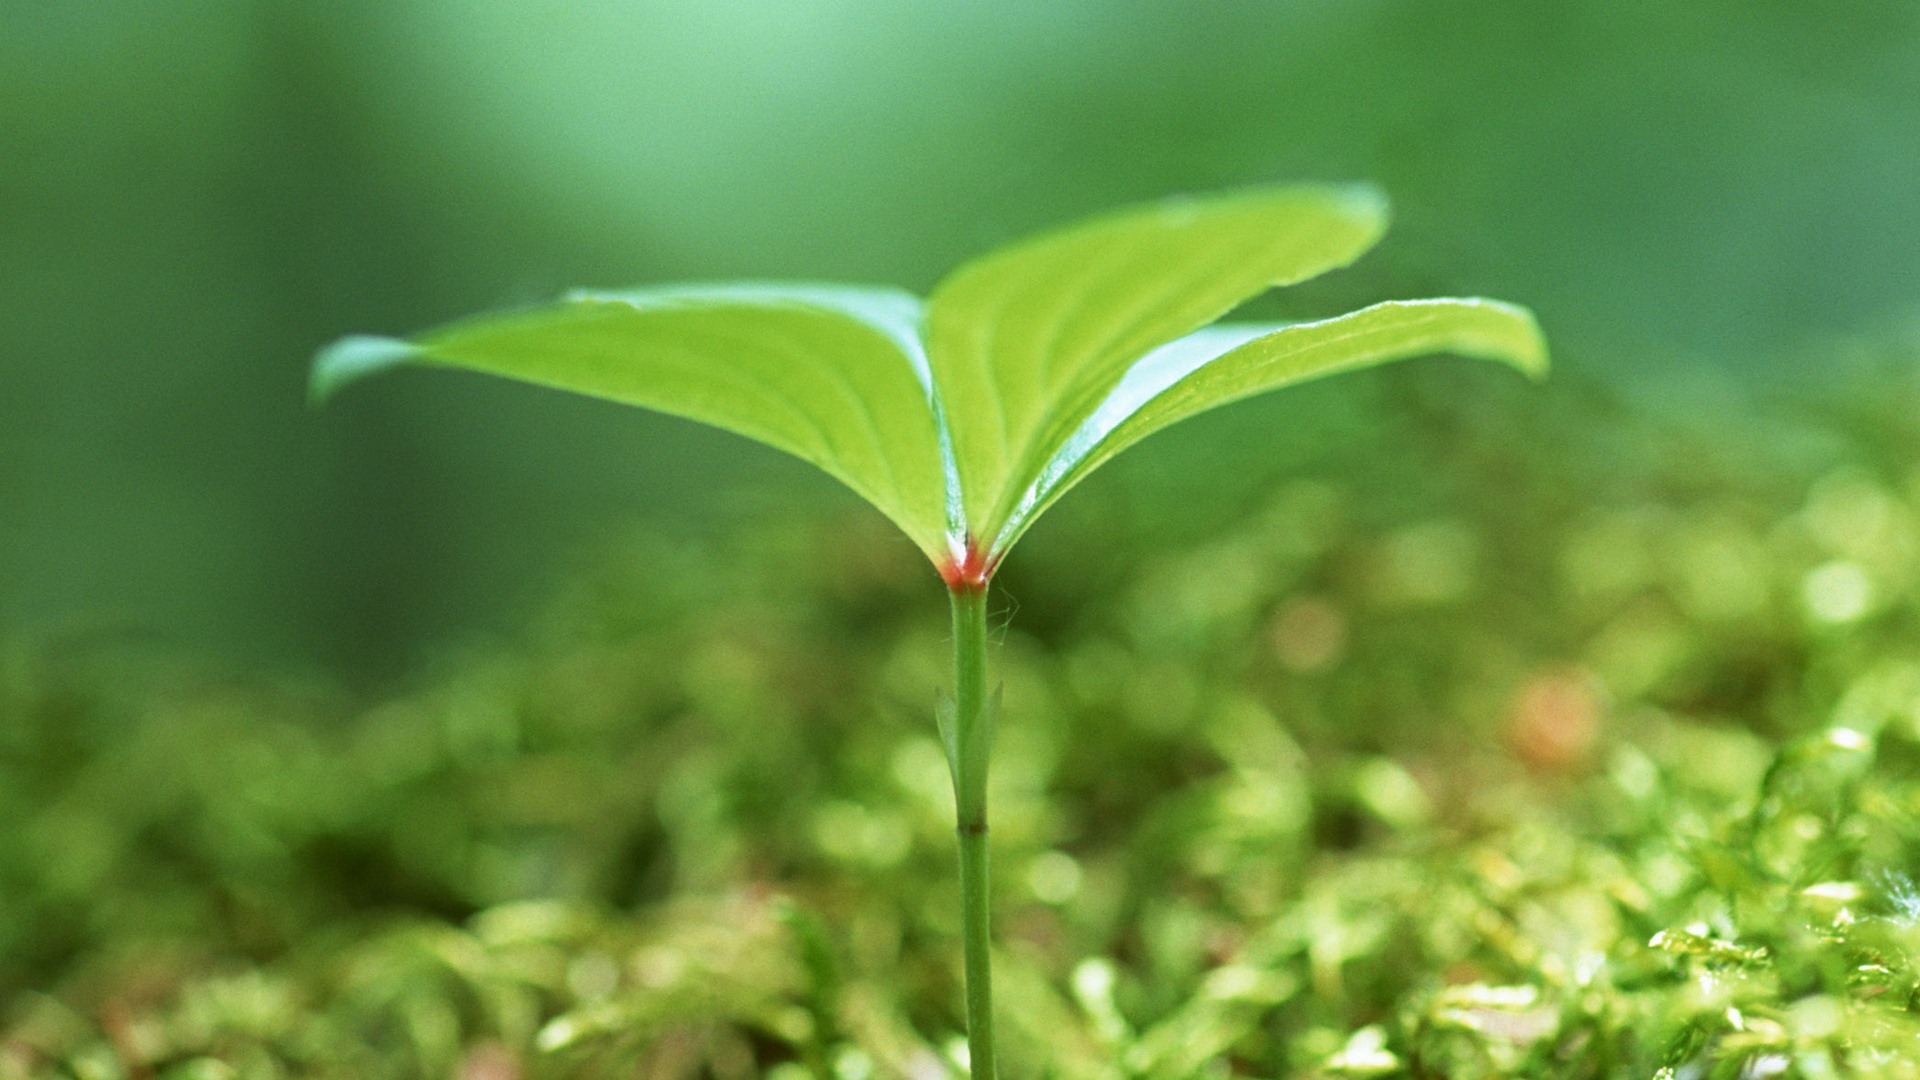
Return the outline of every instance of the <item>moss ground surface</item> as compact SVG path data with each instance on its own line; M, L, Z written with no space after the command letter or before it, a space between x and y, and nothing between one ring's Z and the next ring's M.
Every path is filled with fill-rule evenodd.
M1920 1076L1920 486L1920 350L1885 349L1802 394L1697 391L1687 405L1631 404L1573 384L1537 391L1427 367L1356 390L1386 396L1376 432L1205 526L1174 534L1112 524L1145 512L1118 484L1090 486L1003 574L996 672L1006 695L994 785L999 1011L1008 1078ZM321 681L235 672L139 643L77 636L0 640L0 1077L148 1078L949 1077L962 1039L950 800L930 707L946 676L945 608L930 570L880 522L856 518L770 524L716 547L634 536L580 575L515 642L451 657L388 694L355 695Z

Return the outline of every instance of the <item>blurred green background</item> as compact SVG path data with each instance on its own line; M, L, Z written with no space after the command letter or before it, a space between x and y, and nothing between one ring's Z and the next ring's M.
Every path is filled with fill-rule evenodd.
M1909 321L1920 293L1920 7L1909 0L1472 2L1364 0L1181 4L983 1L962 5L468 0L31 2L0 5L0 634L144 633L243 656L387 676L461 636L511 622L574 553L631 515L696 536L818 497L852 503L794 461L692 425L477 379L396 376L314 414L301 401L312 348L347 331L405 332L475 309L536 299L573 285L742 277L845 279L925 288L956 261L1023 232L1124 201L1275 179L1374 179L1396 198L1397 228L1363 264L1275 303L1275 312L1321 313L1388 296L1479 292L1532 304L1550 330L1564 374L1628 388L1704 370L1739 380L1806 375L1788 360L1817 343ZM1199 426L1156 464L1125 462L1088 490L1201 484L1221 501L1337 447L1375 408L1364 383L1246 406Z
M1359 0L1197 4L356 0L0 2L0 1078L938 1075L958 1027L946 774L927 714L947 648L933 574L882 519L795 460L693 424L481 378L403 373L306 409L307 358L345 332L402 332L578 286L754 276L929 286L958 261L1033 230L1135 199L1289 179L1372 179L1395 198L1397 225L1361 264L1250 306L1261 317L1319 316L1388 297L1487 293L1536 308L1558 363L1542 388L1485 365L1423 360L1235 406L1122 458L1051 512L996 581L997 670L1009 702L995 792L1000 970L1010 1056L1065 1077L1374 1074L1389 1051L1422 1076L1728 1074L1920 1076L1920 827L1920 2Z

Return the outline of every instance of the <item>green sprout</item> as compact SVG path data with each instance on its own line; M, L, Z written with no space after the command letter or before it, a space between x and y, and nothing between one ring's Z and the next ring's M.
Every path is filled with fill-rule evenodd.
M996 568L1039 515L1094 469L1147 436L1200 412L1314 377L1435 352L1499 361L1537 378L1548 366L1543 338L1526 309L1482 298L1389 301L1333 318L1289 324L1213 324L1249 297L1345 266L1377 242L1388 220L1384 197L1365 186L1288 186L1169 200L1106 215L991 252L955 270L924 299L893 289L814 284L740 283L576 292L550 305L467 320L406 340L355 335L326 348L313 363L311 390L316 402L368 374L403 364L465 368L623 402L717 426L793 454L837 478L891 519L928 557L949 589L955 690L936 710L956 800L970 1071L977 1079L996 1077L990 967L987 777L998 701L987 681L987 593Z

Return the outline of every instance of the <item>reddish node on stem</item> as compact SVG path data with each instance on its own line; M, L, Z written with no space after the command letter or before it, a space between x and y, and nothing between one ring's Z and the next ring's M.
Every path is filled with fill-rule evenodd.
M970 534L963 540L950 541L949 553L936 563L937 569L950 591L957 593L984 592L999 560L997 556L990 559Z

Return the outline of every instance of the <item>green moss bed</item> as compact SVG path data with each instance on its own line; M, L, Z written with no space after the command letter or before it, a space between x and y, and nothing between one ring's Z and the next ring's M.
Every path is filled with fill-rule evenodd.
M1920 375L1920 349L1840 350L1816 389L1738 391L1710 384L1625 398L1565 379L1542 390L1439 366L1354 382L1367 430L1175 529L1146 525L1179 511L1179 485L1132 466L1074 496L1001 577L996 675L1006 689L993 790L1000 1017L1009 1078L1406 1077L1920 1077ZM950 800L930 712L946 666L945 609L933 573L873 516L851 511L740 529L724 542L625 537L578 574L513 641L466 648L380 693L225 667L98 634L0 637L0 1080L190 1078L940 1078L958 1075L960 988Z

